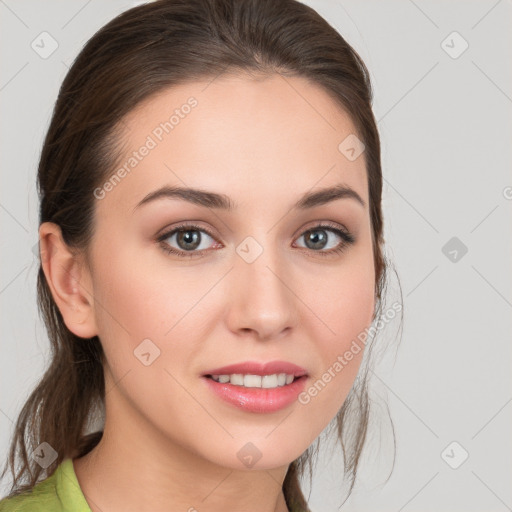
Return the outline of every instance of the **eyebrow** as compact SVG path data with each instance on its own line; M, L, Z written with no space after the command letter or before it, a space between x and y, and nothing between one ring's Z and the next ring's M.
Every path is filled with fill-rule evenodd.
M236 204L232 201L230 197L224 194L186 187L178 187L164 186L148 194L135 206L134 210L141 206L160 199L178 198L200 206L228 211L232 211L236 208ZM338 199L354 199L365 209L366 203L356 191L346 185L340 184L332 187L325 188L315 192L307 192L293 205L293 209L304 210L323 205Z

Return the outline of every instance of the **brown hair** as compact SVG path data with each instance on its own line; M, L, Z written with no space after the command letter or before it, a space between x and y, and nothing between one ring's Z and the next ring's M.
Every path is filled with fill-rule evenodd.
M361 58L334 28L311 8L294 0L159 0L125 11L99 30L82 49L62 83L42 150L38 170L38 187L40 198L40 223L48 221L59 224L65 243L77 251L86 249L93 235L94 191L113 172L120 149L119 132L124 117L143 101L166 88L200 79L214 78L227 71L253 73L263 76L278 73L284 76L301 76L321 86L350 116L365 147L364 155L367 171L376 283L377 305L373 320L381 310L386 274L381 206L382 178L379 135L372 110L372 92L369 74ZM105 394L103 372L104 355L98 336L84 340L67 330L40 265L37 285L38 305L46 325L51 345L51 363L19 413L3 477L9 463L14 480L9 497L28 491L41 479L50 476L65 458L85 455L100 441L102 432L85 433L94 409L101 406ZM344 458L345 477L353 488L359 460L367 434L369 403L366 385L367 371L361 371L335 420ZM312 446L290 465L282 488L290 510L309 510L300 488L299 480L308 464L311 479ZM28 457L27 446L32 451L42 442L48 442L57 452L57 459L45 470ZM16 456L22 460L19 471L14 470Z

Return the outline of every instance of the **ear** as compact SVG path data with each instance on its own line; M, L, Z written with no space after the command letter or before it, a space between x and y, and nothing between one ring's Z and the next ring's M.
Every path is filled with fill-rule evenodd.
M45 222L40 225L39 233L41 264L48 284L55 302L61 313L65 324L72 333L81 338L90 338L98 334L94 312L94 302L91 276L82 258L70 249L63 239L60 226L51 222Z

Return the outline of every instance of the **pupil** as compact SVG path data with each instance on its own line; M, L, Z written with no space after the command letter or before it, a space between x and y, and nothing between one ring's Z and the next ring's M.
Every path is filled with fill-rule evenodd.
M310 232L308 237L306 237L306 245L311 248L323 248L324 245L326 241L326 235L325 231L321 230L316 230L318 231L314 231ZM310 246L309 242L311 242L312 240L312 246Z
M198 231L188 230L190 231L182 231L178 233L178 244L185 250L192 250L196 248L200 245L200 236ZM182 246L182 242L189 245Z

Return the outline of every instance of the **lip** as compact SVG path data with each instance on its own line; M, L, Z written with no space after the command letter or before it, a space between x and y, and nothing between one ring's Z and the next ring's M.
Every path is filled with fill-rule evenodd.
M206 375L201 378L211 391L224 401L246 412L259 413L270 413L278 411L287 407L297 400L298 395L303 391L309 378L306 374L295 379L291 384L275 388L248 388L228 383L221 383L214 380Z
M293 375L296 377L301 377L308 374L305 369L292 363L284 361L272 361L263 363L252 361L247 361L213 369L203 374L203 376L218 375L244 374L257 375L262 376L283 373Z

